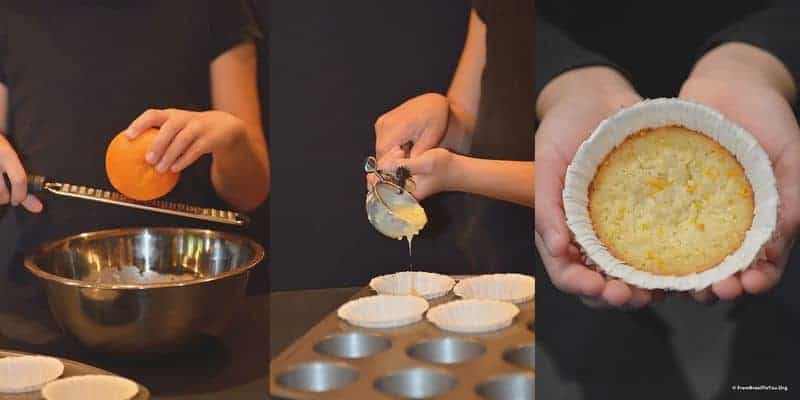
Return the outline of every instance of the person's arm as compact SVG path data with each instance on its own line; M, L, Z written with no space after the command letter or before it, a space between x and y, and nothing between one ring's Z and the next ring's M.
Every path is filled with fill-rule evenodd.
M211 63L211 82L212 104L215 109L229 113L239 118L244 124L244 131L230 146L214 154L211 175L212 182L217 193L228 202L246 210L254 209L264 201L268 195L271 181L268 151L261 117L257 84L257 66L255 45L251 43L238 46L226 52Z
M148 110L131 123L125 135L133 139L150 127L159 127L159 132L148 150L146 161L155 167L157 172L171 171L180 172L205 154L212 154L211 183L220 197L237 209L248 211L256 208L265 200L269 192L270 182L269 160L261 122L256 84L256 58L254 44L244 43L230 49L214 59L210 66L212 103L213 111L198 112L176 109Z
M468 31L464 47L450 87L447 93L449 112L447 128L441 146L462 153L468 152L471 142L471 136L475 128L481 93L481 77L486 63L486 25L480 18L474 8L470 14Z
M397 154L393 154L379 163L379 168L386 170L393 171L402 166L408 169L414 180L415 187L412 193L419 201L437 193L447 191L455 191L475 194L534 208L534 161L513 161L482 159L455 154L443 148L434 148L414 158L404 159Z
M761 10L745 17L709 38L701 50L699 59L681 88L680 97L703 103L718 110L753 134L769 155L775 172L780 199L780 208L776 240L771 241L765 249L767 259L735 276L717 283L710 288L695 294L695 298L702 301L712 301L718 298L733 299L744 293L756 294L769 290L780 281L800 225L800 187L796 184L800 178L800 129L792 107L796 102L800 70L800 55L796 50L798 37L797 22L800 18L800 3L793 0L775 0Z
M534 204L534 162L494 160L475 158L454 154L451 162L449 184L447 190L476 194L533 208Z
M464 154L469 150L471 134L474 129L480 97L480 84L486 56L486 47L485 43L486 27L473 8L470 14L468 32L460 59L449 90L447 94L427 93L410 99L379 117L374 124L376 137L375 148L376 155L379 159L391 151L409 141L415 142L410 152L412 157L438 146L445 147Z
M797 23L800 18L800 2L793 0L771 0L769 5L743 18L711 36L701 48L699 60L691 75L696 76L711 71L709 67L713 68L713 75L718 78L725 78L723 69L732 69L728 78L737 79L741 77L737 73L749 70L748 77L754 72L759 75L767 74L756 78L766 78L770 80L769 84L779 90L790 102L794 102L794 92L800 80L800 54L797 50L800 34ZM750 45L750 50L759 49L765 54L749 51L747 46L731 47L726 45L734 43ZM717 52L716 47L729 47L721 52ZM748 65L751 61L759 65Z

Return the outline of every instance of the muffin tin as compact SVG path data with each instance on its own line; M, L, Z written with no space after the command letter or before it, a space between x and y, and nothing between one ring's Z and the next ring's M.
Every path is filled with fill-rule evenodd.
M425 319L407 326L388 329L370 329L353 326L338 318L335 311L331 313L274 359L270 368L270 392L274 399L406 399L513 400L534 399L535 374L533 321L534 317L534 301L518 304L521 311L510 327L498 331L482 334L461 334L440 330ZM459 298L451 294L431 302L431 307ZM367 288L358 292L354 298L372 295L371 291Z

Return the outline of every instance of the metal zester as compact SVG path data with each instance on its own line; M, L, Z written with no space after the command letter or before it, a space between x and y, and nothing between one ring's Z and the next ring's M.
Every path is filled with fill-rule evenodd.
M117 192L60 182L50 182L45 177L37 175L28 175L28 191L34 193L46 191L57 195L82 199L160 213L232 225L242 226L249 223L249 218L245 215L238 212L193 206L181 203L158 200L143 202L130 199Z

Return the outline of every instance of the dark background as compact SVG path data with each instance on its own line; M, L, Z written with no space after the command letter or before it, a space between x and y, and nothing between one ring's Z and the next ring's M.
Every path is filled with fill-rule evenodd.
M409 257L406 243L382 237L367 221L364 204L366 190L363 172L363 159L374 152L374 121L378 116L411 97L430 91L446 92L464 43L469 9L469 1L430 1L420 0L397 2L360 0L343 2L301 1L271 1L269 7L270 20L268 45L270 54L269 125L272 153L273 193L271 197L271 281L273 290L300 288L365 285L372 276L407 268ZM456 195L439 195L425 202L431 222L414 242L413 263L429 271L464 272L465 264L452 239L441 233L437 225L447 225L446 203L458 200Z
M267 260L253 270L249 287L249 292L255 294L268 292L269 286L268 282L269 272L267 267L269 256L269 228L268 224L269 202L268 201L250 214L252 222L249 226L243 229L230 229L226 227L216 227L209 225L209 229L227 229L252 238L267 247ZM14 213L8 213L0 206L0 266L7 265L10 259L17 240L17 233L14 227ZM266 107L267 101L267 43L266 38L258 42L260 96L264 113L263 117L265 128L267 123L267 111ZM254 12L254 16L262 32L267 33L267 0L246 0ZM78 207L86 205L81 201L75 199L75 206ZM9 268L25 269L21 264ZM1 275L8 276L4 270Z

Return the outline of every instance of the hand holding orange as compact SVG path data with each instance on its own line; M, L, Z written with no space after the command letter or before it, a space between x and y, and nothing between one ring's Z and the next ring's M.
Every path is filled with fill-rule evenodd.
M176 186L179 178L179 173L168 171L161 173L157 172L155 167L146 161L146 154L159 131L158 129L150 128L131 140L121 132L109 144L106 155L106 170L109 180L114 188L125 196L138 201L148 201L157 199L166 195Z

